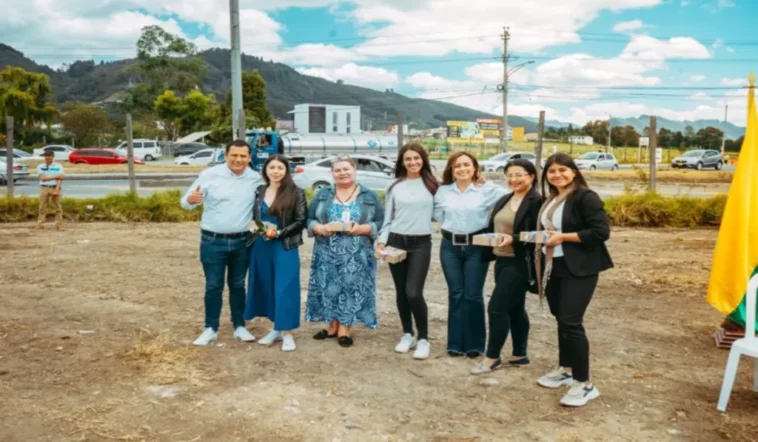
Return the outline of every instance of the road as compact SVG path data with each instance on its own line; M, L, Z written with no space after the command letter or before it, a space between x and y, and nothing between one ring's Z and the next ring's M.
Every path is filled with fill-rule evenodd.
M110 194L127 193L129 189L128 180L90 180L88 181L70 181L65 183L63 192L65 197L86 198L100 198ZM662 195L671 196L688 196L705 198L728 192L729 186L724 184L688 185L682 184L659 184L658 190ZM154 192L174 189L185 190L189 187L192 181L191 179L158 182L154 180L137 180L137 189L140 196L148 196ZM607 182L609 183L595 183L592 188L599 193L601 197L606 198L623 194L624 190L624 183ZM17 196L26 195L34 197L38 196L39 188L37 182L26 180L16 183L15 193Z

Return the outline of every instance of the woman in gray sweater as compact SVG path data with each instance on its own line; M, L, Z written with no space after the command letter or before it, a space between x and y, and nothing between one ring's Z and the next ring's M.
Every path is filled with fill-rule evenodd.
M403 146L399 151L395 170L396 181L387 189L385 199L385 216L383 226L380 232L375 254L379 258L386 245L406 251L407 257L399 263L389 265L396 290L396 299L404 334L395 348L395 352L406 353L415 346L414 359L428 359L430 351L428 339L428 319L427 306L423 296L423 290L430 263L432 243L431 235L434 204L434 196L438 187L438 182L432 172L427 153L421 145L414 143ZM418 335L414 337L413 323L415 319Z

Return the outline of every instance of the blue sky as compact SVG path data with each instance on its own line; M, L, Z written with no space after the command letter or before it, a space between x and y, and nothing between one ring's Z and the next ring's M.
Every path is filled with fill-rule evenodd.
M744 84L750 71L758 68L758 39L753 38L754 17L758 17L758 0L529 0L418 0L411 2L396 0L241 0L243 52L289 64L302 73L382 90L390 88L405 95L439 99L497 114L501 113L502 101L495 88L502 82L502 26L509 25L510 68L532 61L511 76L509 114L536 117L541 109L547 111L548 118L580 124L591 119L654 114L673 119L723 118L724 105L729 103L731 122L744 124L745 112ZM201 47L229 47L228 4L198 0L104 0L94 8L85 0L71 0L54 8L45 6L48 2L30 2L10 9L10 0L0 0L8 6L0 24L6 31L0 41L18 48L34 60L56 66L79 59L117 59L131 56L140 27L153 23L194 40Z

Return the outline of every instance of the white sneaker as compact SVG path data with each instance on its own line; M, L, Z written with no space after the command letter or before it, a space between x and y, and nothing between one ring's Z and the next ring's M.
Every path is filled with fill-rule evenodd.
M294 339L292 335L288 334L283 336L281 350L285 352L288 352L295 351L296 347Z
M559 388L562 386L568 386L572 385L573 379L572 375L564 370L564 369L560 367L556 369L538 379L538 384L544 387L549 388Z
M234 338L238 339L244 342L251 342L255 341L255 337L244 327L240 326L235 329L234 334Z
M565 406L578 407L586 405L591 400L600 396L598 389L592 384L588 382L584 383L582 382L574 381L571 388L569 390L562 398L559 403Z
M423 360L428 358L430 354L430 344L427 339L418 340L416 349L414 353L413 358L419 360Z
M209 327L205 329L203 333L193 342L193 345L200 346L206 346L213 342L217 342L217 332L213 330L214 329Z
M414 336L408 333L403 335L400 341L395 348L395 351L399 353L407 353L408 351L416 346L416 340Z
M272 344L277 341L282 339L282 336L280 332L273 330L271 330L268 334L258 341L259 344L268 346Z

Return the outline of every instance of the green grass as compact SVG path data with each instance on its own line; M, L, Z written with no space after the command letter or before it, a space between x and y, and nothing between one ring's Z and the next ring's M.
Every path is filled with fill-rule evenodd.
M605 207L612 224L616 226L635 227L676 227L684 228L719 225L726 201L726 195L706 199L685 197L666 197L651 193L629 194L606 199ZM104 198L90 199L64 198L63 202L64 218L70 222L182 222L199 221L202 209L187 211L180 206L181 191L175 190L155 193L148 197L125 195L111 195ZM28 222L36 220L38 208L38 199L26 197L12 199L0 198L0 222ZM309 204L314 194L314 191L307 189L306 194ZM384 192L379 192L380 199L384 201Z

